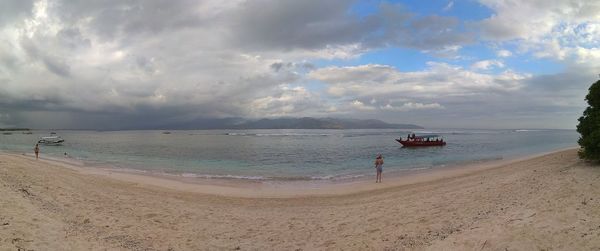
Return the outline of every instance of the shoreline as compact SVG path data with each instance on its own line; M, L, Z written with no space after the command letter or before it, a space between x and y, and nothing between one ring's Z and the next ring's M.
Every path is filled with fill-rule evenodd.
M372 176L366 175L362 177L346 179L332 180L262 180L218 178L188 177L178 174L161 173L135 169L120 169L102 166L89 166L76 159L40 158L40 161L76 171L83 174L101 176L120 181L134 183L140 186L146 186L162 188L178 191L230 197L251 198L283 198L325 196L336 196L370 192L378 190L429 182L472 174L482 171L501 167L579 148L571 147L552 151L512 158L476 161L465 163L457 163L440 167L436 167L421 169L397 170L392 172L384 172L383 183L374 183L375 172ZM0 153L0 155L7 155L27 159L35 158L31 155L11 153Z
M314 183L334 183L368 179L375 174L372 165L373 151L382 152L387 157L383 176L390 177L426 170L508 159L550 150L574 146L574 132L559 132L555 130L540 135L556 135L547 142L516 148L512 144L506 144L506 140L513 138L519 143L522 137L536 134L523 134L505 130L440 129L440 133L448 134L449 139L454 137L456 143L443 149L427 149L423 150L403 149L391 137L396 137L398 133L379 130L341 130L337 132L326 132L331 139L314 141L316 147L327 153L326 155L310 150L312 145L300 145L287 147L287 139L303 144L311 142L314 146L312 137L298 141L293 137L234 137L194 130L190 132L210 136L207 140L233 146L241 142L258 142L278 145L274 148L265 146L230 153L222 150L215 152L214 147L224 147L220 145L210 146L206 151L201 147L196 145L199 139L189 137L187 133L174 133L168 136L154 130L148 133L112 132L106 135L72 131L64 134L69 143L61 147L50 147L42 150L42 157L61 161L73 159L77 166L83 165L98 168L156 176L167 176L170 180L179 176L202 179L207 183L220 183L253 182L278 183L286 182L299 183L306 181ZM14 142L8 145L1 151L32 156L31 147L20 138L12 138ZM96 140L101 143L105 139L116 140L125 135L134 140L125 144L118 144L114 147L95 145ZM375 145L369 145L371 134L382 142ZM150 143L140 143L142 138L159 137ZM340 149L325 146L331 142L340 142ZM302 147L301 154L290 152L293 147ZM180 149L176 148L190 143L192 148ZM172 143L174 148L160 149ZM110 147L110 150L100 151L103 147ZM491 144L492 138L500 141ZM161 143L164 136L166 141ZM69 153L68 157L62 153Z
M570 149L521 158L447 169L393 178L384 176L383 183L374 184L374 179L362 182L312 187L293 185L248 183L242 187L229 184L188 184L182 181L141 175L110 172L24 156L0 154L0 209L0 250L319 250L594 250L600 248L600 186L596 185L600 179L600 169L578 159L576 149Z

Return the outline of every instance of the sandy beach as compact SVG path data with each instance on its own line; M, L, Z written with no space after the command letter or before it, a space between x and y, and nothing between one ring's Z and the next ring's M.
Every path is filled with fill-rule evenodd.
M526 159L473 165L463 168L452 168L384 179L382 185L364 180L337 184L309 187L275 184L241 184L198 183L190 181L88 168L47 160L36 160L29 156L0 154L0 250L339 250L600 250L600 168L595 168L577 158L576 150L571 149Z

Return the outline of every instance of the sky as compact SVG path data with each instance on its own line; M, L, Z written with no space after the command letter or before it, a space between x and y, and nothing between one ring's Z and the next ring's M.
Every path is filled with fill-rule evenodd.
M0 5L0 127L107 129L153 127L208 118L241 117L245 118L322 117L378 119L394 123L412 123L431 128L550 128L573 129L586 106L585 96L590 85L598 80L600 72L600 0L434 0L430 1L262 0L116 0L94 1L62 0L1 0Z

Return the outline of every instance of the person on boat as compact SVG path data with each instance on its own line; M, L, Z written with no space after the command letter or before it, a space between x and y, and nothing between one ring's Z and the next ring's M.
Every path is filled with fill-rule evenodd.
M384 162L383 158L381 154L378 154L375 161L375 168L377 172L376 181L376 183L381 183L382 177L383 166Z
M36 157L36 160L39 159L39 145L37 142L34 148L34 152Z

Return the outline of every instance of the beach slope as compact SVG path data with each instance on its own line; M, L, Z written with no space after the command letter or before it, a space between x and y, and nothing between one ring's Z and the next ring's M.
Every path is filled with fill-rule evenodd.
M327 249L362 250L536 250L540 249L587 250L600 249L600 168L595 168L577 159L576 150L568 150L488 168L472 168L468 171L440 176L423 182L388 184L384 176L385 188L339 195L307 195L282 198L260 198L225 196L158 186L132 180L117 179L81 171L48 161L40 161L24 156L0 154L0 250L201 250L209 249L250 250L304 250Z

